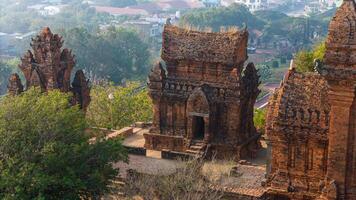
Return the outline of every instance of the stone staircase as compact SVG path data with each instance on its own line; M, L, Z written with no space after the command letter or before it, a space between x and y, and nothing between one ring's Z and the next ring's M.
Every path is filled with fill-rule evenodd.
M206 147L206 143L205 145L202 141L197 140L193 140L190 145L188 149L185 152L189 154L193 154L194 155L199 156L199 157L204 155Z

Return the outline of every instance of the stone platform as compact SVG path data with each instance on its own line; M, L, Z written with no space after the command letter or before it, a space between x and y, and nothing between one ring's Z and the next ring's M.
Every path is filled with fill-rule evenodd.
M262 199L262 198L266 191L262 184L265 180L266 168L266 144L262 143L263 148L259 151L256 159L251 159L237 163L231 160L219 161L206 161L203 168L207 168L207 170L203 170L204 173L209 175L223 173L226 175L220 180L220 184L217 189L223 190L228 200L229 199ZM148 129L141 127L130 127L115 132L115 134L109 134L114 137L125 135L123 145L129 149L129 163L120 162L113 165L120 169L120 177L125 178L128 169L132 169L140 173L154 175L168 175L175 172L180 167L186 163L180 159L176 159L172 156L165 156L166 152L147 150L144 147L144 139L143 134L147 133ZM230 175L232 170L236 171L238 175Z

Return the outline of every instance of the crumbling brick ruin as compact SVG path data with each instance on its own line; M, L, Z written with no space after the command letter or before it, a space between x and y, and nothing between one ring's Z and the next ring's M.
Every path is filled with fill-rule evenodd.
M68 49L61 50L63 43L62 38L58 35L52 33L50 29L46 26L39 35L32 39L31 46L34 52L28 51L21 60L19 67L23 73L26 80L26 89L33 87L39 87L44 91L58 89L62 92L73 92L73 104L79 104L82 109L86 110L90 102L90 88L82 70L78 70L75 75L72 85L70 83L71 74L75 64L74 57ZM10 94L17 95L23 92L24 88L18 75L19 74L12 74L9 80L8 91Z
M269 173L267 184L269 188L268 192L273 199L285 199L356 200L356 100L355 96L356 74L356 40L355 36L356 26L356 8L354 0L345 0L330 23L328 36L326 42L326 54L323 62L317 62L316 69L318 73L301 74L292 69L288 72L281 86L271 99L267 116L267 124L266 131L270 141L272 150L271 169Z
M182 29L171 25L166 25L163 34L162 58L165 62L166 71L160 62L153 68L149 78L149 92L154 104L154 113L153 126L148 134L144 134L146 149L164 150L193 153L209 152L214 154L218 157L232 157L238 159L249 156L254 156L259 146L259 135L254 127L253 120L254 104L259 92L259 78L253 63L248 64L244 71L244 64L247 59L247 48L248 34L246 30L215 33L201 32Z

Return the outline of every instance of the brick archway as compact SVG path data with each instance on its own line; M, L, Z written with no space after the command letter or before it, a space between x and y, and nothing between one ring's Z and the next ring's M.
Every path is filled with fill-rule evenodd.
M210 116L210 105L208 100L205 94L201 88L199 87L194 90L188 99L187 104L187 138L191 140L195 138L199 137L196 132L197 130L202 131L203 131L204 136L200 139L202 139L207 143L209 142L210 134L209 128ZM199 127L202 126L204 127Z

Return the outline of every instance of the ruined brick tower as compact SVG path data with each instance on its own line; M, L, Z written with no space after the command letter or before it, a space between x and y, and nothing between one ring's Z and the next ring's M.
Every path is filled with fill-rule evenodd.
M271 100L267 118L267 133L271 141L272 151L271 171L268 178L269 193L276 199L307 199L330 200L356 200L356 100L355 96L356 76L356 40L355 36L356 26L356 6L354 0L344 0L343 4L336 13L329 26L329 32L326 42L326 52L323 64L319 61L316 68L319 73L313 73L301 74L292 69L288 73L281 86L276 92Z
M61 50L63 43L62 38L58 35L52 33L50 29L47 27L42 30L40 34L33 38L31 45L34 52L28 51L21 60L19 67L23 73L26 80L26 89L33 87L39 87L44 91L58 89L63 92L73 92L73 104L79 104L84 111L89 104L90 100L89 87L88 82L85 77L83 72L80 70L76 72L73 83L71 85L70 82L71 74L75 64L74 57L68 49ZM24 88L18 75L16 74L12 74L9 80L8 90L10 94L16 95L22 92Z
M325 185L323 192L323 199L330 199L328 194L330 186L337 188L337 199L343 200L344 199L351 200L356 199L356 100L355 96L356 76L356 6L354 0L344 0L343 4L336 14L330 24L328 37L326 41L326 47L325 62L318 67L318 71L327 81L329 88L328 97L331 108L330 113L330 123L328 135L329 142L328 153L328 158Z
M259 146L258 141L259 137L253 123L253 107L258 94L259 77L253 64L249 64L244 71L244 64L247 59L247 48L248 34L246 30L216 33L211 33L187 30L170 25L166 25L163 34L162 58L165 62L167 73L160 62L154 67L149 77L149 92L154 104L154 113L153 126L148 134L145 134L145 147L149 149L175 151L191 153L200 153L206 151L212 153L216 153L218 157L232 157L239 158L254 155Z

